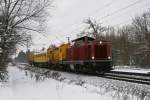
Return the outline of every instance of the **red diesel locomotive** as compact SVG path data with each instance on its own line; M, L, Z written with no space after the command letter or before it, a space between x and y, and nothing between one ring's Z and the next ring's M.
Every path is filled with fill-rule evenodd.
M79 38L72 41L74 44L67 49L67 60L65 61L63 61L63 63L69 65L69 68L77 72L83 71L84 72L95 72L100 73L108 71L112 69L112 56L111 43L107 41L97 41L93 38L85 36L80 38Z

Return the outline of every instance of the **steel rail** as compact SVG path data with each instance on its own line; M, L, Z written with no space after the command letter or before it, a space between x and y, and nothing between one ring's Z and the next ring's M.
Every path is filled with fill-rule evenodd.
M124 81L136 83L145 84L150 85L150 78L149 74L144 74L143 77L140 73L138 76L136 72L135 74L130 72L126 73L122 72L124 73L118 72L120 73L115 72L117 73L108 72L110 73L105 73L103 74L105 75L101 76L100 77L112 79Z

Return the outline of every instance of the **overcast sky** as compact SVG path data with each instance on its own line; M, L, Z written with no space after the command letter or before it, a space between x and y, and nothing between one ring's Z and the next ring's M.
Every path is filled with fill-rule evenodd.
M46 47L51 44L54 43L54 44L58 44L64 41L67 42L67 38L68 36L72 38L72 39L83 29L85 25L83 23L84 20L90 17L100 22L104 25L111 25L115 26L122 25L130 23L132 18L137 15L149 9L150 7L150 0L54 0L54 4L52 5L56 6L49 12L51 15L50 19L49 17L46 23L46 33L44 33L48 36L38 35L36 35L33 40L36 45L32 46L31 49L36 48L43 47L41 46Z

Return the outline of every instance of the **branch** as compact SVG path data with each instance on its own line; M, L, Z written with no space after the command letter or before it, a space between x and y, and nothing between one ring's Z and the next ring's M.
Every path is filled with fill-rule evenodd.
M44 5L42 8L37 11L33 12L33 14L29 15L27 15L22 19L18 21L13 25L11 26L14 27L23 22L32 18L33 17L38 17L35 15L37 15L42 11L44 11L42 10L46 7Z
M10 16L14 10L20 0L17 0L13 6L13 7L10 12L9 15ZM20 7L19 6L19 8L20 8Z
M37 30L26 27L20 26L16 26L16 28L20 29L18 28L22 29L31 30L31 31L40 32Z

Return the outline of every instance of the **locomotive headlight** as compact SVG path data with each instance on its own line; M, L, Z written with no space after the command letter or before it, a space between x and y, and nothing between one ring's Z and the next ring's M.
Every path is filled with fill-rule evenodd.
M102 44L102 41L98 42L101 44Z
M96 57L92 56L92 60L94 60L94 58Z
M109 57L108 55L108 59L111 59L110 55Z

